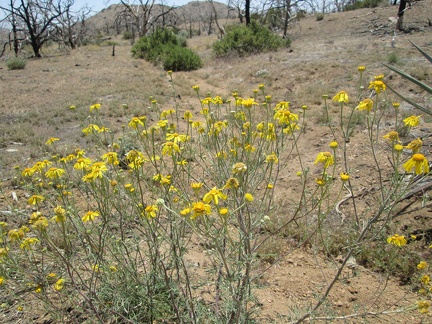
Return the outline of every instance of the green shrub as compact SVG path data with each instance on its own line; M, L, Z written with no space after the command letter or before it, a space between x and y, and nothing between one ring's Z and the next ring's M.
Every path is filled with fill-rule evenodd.
M318 21L322 21L324 18L324 14L322 13L317 13L316 16L316 20Z
M7 60L6 65L9 70L13 70L24 69L26 65L27 61L25 59L17 57L14 57Z
M163 64L164 70L181 71L187 71L194 70L198 69L202 67L202 61L200 57L190 49L184 47L169 45L164 45L161 57Z
M227 28L226 36L222 39L213 44L213 50L217 57L222 57L232 52L236 52L239 56L252 53L258 53L268 51L274 51L281 47L289 46L290 41L272 33L268 28L253 21L249 26L239 25L234 25Z
M197 69L202 66L202 62L199 56L189 49L185 48L187 39L176 35L168 29L158 29L156 32L149 36L145 36L139 39L137 43L132 48L133 55L138 58L142 58L155 64L162 63L164 68L176 71L188 71Z
M128 40L133 39L133 35L131 31L125 31L122 36L124 38L122 39Z
M365 0L361 1L353 1L349 4L345 6L344 11L350 11L358 9L367 8L374 8L378 6L380 2L380 0Z

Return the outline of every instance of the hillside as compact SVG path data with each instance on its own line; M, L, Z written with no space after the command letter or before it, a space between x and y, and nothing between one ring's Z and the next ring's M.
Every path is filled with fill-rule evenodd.
M396 31L393 19L398 7L390 6L327 14L319 22L313 14L289 24L290 48L246 57L214 58L211 47L217 36L204 34L190 38L187 42L204 60L204 67L198 71L173 73L172 79L160 67L131 57L131 43L114 34L111 39L118 43L115 57L109 44L83 46L67 54L50 47L43 59L29 59L25 70L8 71L4 62L0 62L0 79L2 83L2 99L0 103L0 220L8 223L8 229L28 224L28 217L40 209L27 201L33 193L54 191L40 210L53 217L51 207L67 202L71 204L67 214L81 225L81 216L74 210L87 211L96 206L90 198L94 185L79 182L85 171L64 184L67 190L45 182L43 174L31 185L20 175L24 169L46 159L55 162L82 147L90 158L97 159L108 150L116 150L111 141L136 136L129 148L140 146L149 133L130 126L135 117L146 116L146 123L155 130L163 111L178 109L179 135L190 128L183 114L189 110L199 122L206 121L204 108L192 86L199 85L200 98L219 96L231 104L210 116L231 123L235 102L233 92L244 98L255 97L260 104L255 106L252 115L262 119L267 114L263 102L271 106L270 118L277 103L289 101L291 112L300 115L301 128L288 143L296 143L279 152L279 164L284 166L274 178L273 204L266 215L270 221L249 234L260 241L273 232L257 252L258 261L252 271L257 275L252 293L257 297L251 303L257 323L293 323L316 305L334 280L335 284L325 300L309 319L315 322L358 323L430 323L430 315L419 313L416 303L420 300L430 301L432 297L419 294L422 275L430 272L429 267L421 271L416 267L421 260L432 264L432 213L430 197L430 175L413 177L405 173L402 166L412 155L406 147L400 154L399 176L394 178L394 152L385 135L396 129L400 132L400 142L405 145L420 137L424 143L420 151L431 161L432 157L432 119L401 100L397 119L392 103L401 99L388 90L380 94L376 113L355 109L360 100L377 97L368 87L373 78L383 73L385 82L412 100L431 108L431 96L382 65L389 62L427 84L432 85L432 65L411 45L412 41L432 55L432 27L428 23L432 0L415 1L405 15L406 33ZM58 270L66 279L63 290L52 289L52 277L40 296L34 292L33 281L44 278L63 263L48 258L26 263L20 259L15 265L26 264L28 268L8 273L0 293L3 303L0 318L3 323L48 323L56 320L38 299L52 297L51 311L63 311L60 320L64 322L92 322L90 302L96 301L96 288L86 295L87 285L76 285L70 278L75 271ZM116 182L107 181L105 189L111 194L102 204L119 199L119 204L110 215L108 242L124 229L128 245L139 229L138 246L146 252L148 240L139 235L165 227L167 216L159 224L138 215L126 226L113 221L121 211L142 200L137 192L148 183L142 195L166 190L165 201L178 192L151 180L155 175L149 171L156 159L143 168L146 173L136 184L136 192L129 191L129 180L136 170L118 168ZM191 271L192 295L204 306L202 311L217 309L226 299L218 299L219 287L214 279L226 272L211 267L210 257L216 253L217 248L195 235L190 241L183 266ZM208 174L214 174L219 155L204 151L189 155L182 161L169 160L163 167L181 168L185 165L194 166L204 157L200 170L176 183L178 190L188 190L190 181L200 180L208 192L214 185ZM109 267L96 270L93 255L81 258L75 272L86 270L81 280L106 276L116 282L110 296L136 296L126 290L127 280ZM381 187L387 188L401 179L400 185L413 184L406 192L389 195L400 202L392 208L384 208L387 217L373 223L373 230L362 242L358 234L381 208ZM321 162L316 162L320 152L330 151L329 142L339 141L332 180L338 190L326 191L318 183L324 176ZM83 240L73 248L93 251L97 238L89 245L86 240L101 228L102 217L83 225ZM102 30L114 16L115 7L111 6L89 21ZM91 123L98 123L111 131L85 136L82 131ZM385 239L394 234L404 235L409 241L401 247L388 244ZM409 130L401 126L403 118L420 115L420 125ZM270 179L251 188L255 197L260 197L269 189ZM350 104L333 103L331 99L342 89L349 94ZM155 132L155 148L163 161L164 134ZM352 111L352 125L345 138L338 128ZM339 173L349 170L352 194L340 180ZM118 315L111 311L117 305L105 300L99 305L106 308L109 316ZM239 116L239 138L246 136L248 126ZM321 215L317 208L302 214L309 204L321 206L330 212ZM360 84L358 68L365 65L363 77L364 93L359 95ZM250 211L259 210L261 201L257 198L248 205ZM115 252L117 269L128 254ZM377 120L381 122L370 137L368 124ZM223 177L240 177L230 165ZM343 270L341 266L348 250L354 251ZM61 250L50 246L44 250L41 242L34 250L54 251ZM16 241L5 254L21 250ZM138 269L141 276L147 269L147 258ZM135 309L143 309L144 294L137 301ZM256 155L255 160L268 160L264 151ZM89 106L101 103L101 110L90 112ZM26 275L27 280L16 283L13 276ZM240 225L229 226L229 233L238 233ZM230 152L230 146L221 141L221 151ZM346 147L346 159L349 169L345 169L342 147ZM60 138L52 145L45 144L50 137ZM178 237L189 237L191 225ZM2 244L11 244L5 230ZM158 306L166 291L161 289L157 301ZM44 275L34 274L33 269L43 269ZM319 191L323 196L304 199ZM257 90L263 83L266 97ZM153 202L160 197L155 195L145 200ZM48 224L50 229L59 224L53 220ZM75 172L72 164L67 164L68 172ZM294 203L298 201L306 201L298 209ZM309 183L303 187L302 181L307 175ZM68 294L79 294L78 298L71 300ZM223 191L228 195L236 191L232 188ZM55 244L63 248L62 240L56 239ZM186 6L198 13L193 3ZM285 227L275 232L278 225L286 223ZM196 224L207 224L198 217ZM169 208L178 208L176 200ZM238 235L234 243L246 237ZM215 224L223 217L214 216ZM201 138L211 138L210 131ZM166 118L174 123L175 115ZM290 219L298 213L303 217ZM170 312L163 309L161 317ZM247 176L259 174L256 170ZM369 145L372 140L375 151Z

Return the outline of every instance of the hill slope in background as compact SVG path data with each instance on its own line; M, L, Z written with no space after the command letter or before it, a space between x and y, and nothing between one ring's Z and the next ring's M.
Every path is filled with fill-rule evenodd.
M119 37L114 58L111 46L83 46L67 55L48 52L46 58L29 61L25 70L9 71L1 61L2 100L0 104L0 173L4 197L0 197L0 211L8 210L11 194L16 193L18 201L26 203L27 193L14 183L14 165L27 166L39 159L50 158L54 151L42 143L52 136L60 138L55 147L61 152L72 152L77 146L91 150L93 143L80 134L84 125L76 116L88 116L89 106L97 102L102 105L100 116L117 137L122 133L121 125L126 125L132 116L148 114L149 96L154 96L162 109L171 109L177 103L182 113L187 109L200 116L201 105L191 87L199 84L202 94L220 95L225 99L232 98L231 93L236 90L246 99L264 82L266 93L272 96L273 103L290 100L292 112L301 111L302 105L308 105L306 124L298 145L313 178L321 174L314 162L318 152L329 150L328 145L335 138L323 121L323 93L332 96L341 90L348 91L354 103L358 78L357 65L366 65L365 84L372 80L374 75L385 74L385 80L411 99L431 107L430 96L385 68L382 63L390 62L428 84L432 84L432 66L412 47L411 40L432 55L432 28L428 23L432 0L417 1L405 14L405 24L410 33L397 32L390 18L397 14L397 5L328 14L319 22L312 14L289 25L289 34L293 41L290 48L248 57L233 56L223 59L214 59L210 47L217 39L215 35L188 38L188 45L199 53L206 65L198 71L173 73L173 83L179 95L174 103L166 71L145 61L131 58L131 45ZM280 256L280 260L260 278L257 292L260 322L287 323L289 314L297 314L315 303L335 274L342 257L327 254L323 249L313 250L306 244L298 248L296 232L268 242L264 254ZM416 309L409 312L399 312L401 308L413 305L419 298L410 285L402 285L399 276L388 276L377 270L371 254L353 261L352 269L345 269L342 278L331 292L325 305L329 321L344 315L375 312L387 314L369 318L375 323L421 323L422 319ZM354 192L359 198L359 208L367 215L376 204L373 195L377 186L376 171L370 153L364 115L357 114L358 125L353 129L348 146ZM391 223L391 231L408 236L414 233L422 233L419 240L406 245L431 265L432 255L428 246L432 240L427 234L432 225L430 203L425 192L423 201L420 195L404 202L408 209ZM281 172L274 199L278 207L275 217L283 218L290 212L289 203L299 197L296 165L290 165ZM1 313L2 323L34 320L41 323L50 318L45 312L34 307L26 307L19 313L14 305ZM393 110L383 116L382 126L376 138L380 152L378 158L387 171L392 169L386 157L389 149L383 135L395 128ZM401 138L404 145L418 137L423 138L423 153L431 159L432 140L430 136L432 127L431 119L423 115L421 125L408 136ZM208 271L203 263L202 246L198 244L191 250L190 261L198 272ZM335 213L326 220L333 227L334 241L348 228ZM103 29L103 21L111 19L114 9L112 5L94 18ZM421 114L403 101L399 110L402 117ZM330 105L330 115L337 120L339 111L337 105ZM205 300L213 297L213 286L201 294ZM354 316L344 321L361 324L365 319ZM391 100L399 100L392 92L386 92ZM369 245L371 253L380 242ZM127 113L122 107L123 102L129 104ZM409 156L408 152L402 152L405 161ZM72 105L76 106L75 112L68 109ZM415 210L423 204L427 208Z

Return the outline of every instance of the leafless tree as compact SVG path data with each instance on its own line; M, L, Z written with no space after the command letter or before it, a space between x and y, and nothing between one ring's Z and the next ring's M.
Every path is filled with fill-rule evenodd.
M231 12L235 12L235 13L238 18L240 23L243 23L244 19L245 12L244 8L244 4L245 4L244 0L230 0L228 1L229 11Z
M74 0L9 0L8 5L0 5L0 9L4 11L9 18L13 21L12 28L19 25L23 25L23 30L33 50L35 57L41 57L41 49L45 42L51 38L51 33L55 32L55 26L58 22L59 17L64 14L65 9L73 5Z
M166 15L172 11L174 7L163 6L162 10L160 5L156 11L155 4L155 0L138 0L134 1L126 0L121 0L119 5L117 8L123 7L120 11L116 16L116 21L126 20L133 25L133 30L137 32L139 37L146 35L153 25L155 25L162 17L162 20L166 18Z

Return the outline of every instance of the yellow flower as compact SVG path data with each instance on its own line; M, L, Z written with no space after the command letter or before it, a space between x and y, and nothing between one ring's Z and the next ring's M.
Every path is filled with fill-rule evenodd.
M40 195L33 195L28 199L28 203L32 205L36 205L44 200L44 197Z
M38 243L40 241L37 238L33 237L31 238L25 238L20 245L20 248L24 250L28 250L30 249L31 245Z
M396 152L401 153L399 152L403 151L403 147L404 148L401 144L395 144L394 147L393 147Z
M333 155L329 152L320 152L317 157L314 163L315 164L322 163L324 164L324 168L328 168L330 166L334 164L334 160Z
M395 109L398 109L400 107L400 103L398 102L393 102L392 105Z
M329 145L330 147L330 148L334 149L333 150L337 148L338 146L338 142L336 141L332 141L332 143L331 141Z
M233 175L234 174L244 172L246 172L247 168L247 167L244 163L240 162L239 162L235 164L234 164L232 168Z
M349 103L349 99L348 95L345 91L341 91L333 97L332 100L336 102L343 103Z
M57 206L54 210L55 216L53 218L55 222L60 223L65 222L66 218L66 210L60 206Z
M417 269L419 270L423 270L427 268L428 267L428 263L426 261L422 261L417 265Z
M239 186L239 181L235 178L229 178L226 182L225 186L222 188L225 189L238 188Z
M99 110L101 107L101 105L97 103L95 104L90 106L90 112L92 112L94 110Z
M48 145L52 145L54 142L59 140L59 138L52 137L48 139L45 144Z
M356 108L356 109L361 110L371 111L373 108L373 101L371 99L367 98L359 103L359 104Z
M178 145L173 142L167 142L162 145L163 146L162 151L162 155L165 155L172 156L173 152L175 152L180 153L180 149Z
M80 159L79 157L74 165L74 169L78 170L82 170L84 169L92 163L92 160L88 158L80 157Z
M200 88L198 85L193 85L192 88L194 91L199 92Z
M428 285L430 281L430 277L427 275L423 275L421 279L420 278L420 282L424 284L424 285Z
M399 135L397 131L390 131L390 132L383 136L383 138L387 139L390 141L388 142L395 143L400 142Z
M419 138L417 138L409 143L405 148L412 150L413 153L418 153L421 148L423 143L421 139Z
M65 280L63 278L59 278L61 279L58 279L54 285L54 289L57 291L59 291L63 289L64 287Z
M0 285L3 285L5 282L5 278L2 276L0 276Z
M209 192L204 195L203 200L206 203L214 202L215 205L218 205L219 201L219 198L226 200L227 198L227 196L220 191L217 187L213 187Z
M32 168L26 168L22 171L21 175L24 177L30 177L34 174L35 170Z
M33 221L32 227L37 230L40 231L44 231L47 226L48 228L48 219L47 221L46 217L40 216L34 223Z
M371 89L373 88L378 95L381 91L385 91L386 90L386 86L384 82L381 80L370 81L369 89Z
M190 219L194 219L199 216L207 215L211 213L211 209L210 205L206 204L205 204L202 202L198 202L193 204L192 209L193 214Z
M252 202L254 199L253 195L249 193L247 193L244 195L244 199L248 202Z
M245 108L249 109L254 105L258 105L253 98L247 98L249 99L244 99L242 100L242 104Z
M274 187L275 186L271 183L268 183L267 188L268 189L273 189Z
M230 211L226 208L222 208L219 210L219 214L222 216L226 216L229 212Z
M0 259L2 259L6 257L7 257L8 253L9 253L9 249L7 248L0 248Z
M272 154L266 156L266 163L272 163L276 164L278 163L278 159L277 155L273 152Z
M288 125L292 123L294 123L299 119L298 115L290 112L289 110L285 109L278 109L274 115L274 119L277 120L278 120L279 124L284 125Z
M405 125L406 126L413 127L417 126L420 122L420 117L423 115L416 116L412 115L404 119L403 121Z
M102 158L106 163L114 165L118 165L119 163L118 158L118 154L115 152L107 152L106 154L102 155Z
M358 66L358 71L361 72L365 71L366 69L366 67L361 65L362 66Z
M46 177L50 179L54 179L59 178L65 173L65 170L60 168L51 167L45 174Z
M143 213L143 216L145 216L150 219L151 218L155 218L157 215L158 209L157 205L147 205Z
M134 129L138 129L139 126L144 126L144 124L142 120L142 117L133 117L129 123L128 122L128 126Z
M401 247L405 245L406 245L407 241L404 236L398 235L399 234L394 234L394 235L387 238L387 243L395 245Z
M76 106L72 105L68 108L71 110L75 110L76 108Z
M189 120L193 118L193 115L191 111L190 110L186 110L184 113L184 118L185 120Z
M115 266L110 266L109 269L111 272L116 272L117 271L117 267Z
M320 178L316 178L315 180L318 186L325 186L326 182L326 179L322 177Z
M418 309L421 314L424 314L429 312L430 302L428 301L418 301L417 304Z
M426 158L423 154L417 153L416 153L406 162L402 165L407 172L411 172L413 168L414 170L415 168L415 174L428 173L429 171L429 167L428 162Z
M169 134L167 134L166 139L166 141L172 141L176 144L178 144L180 142L185 142L189 140L188 136L183 134L173 133Z
M344 172L343 171L340 175L341 180L344 182L348 181L350 179L350 175L348 173Z
M94 264L93 266L92 264L92 270L95 272L99 272L100 268L98 264Z
M88 211L82 218L82 220L83 222L94 221L95 218L101 215L96 211Z

